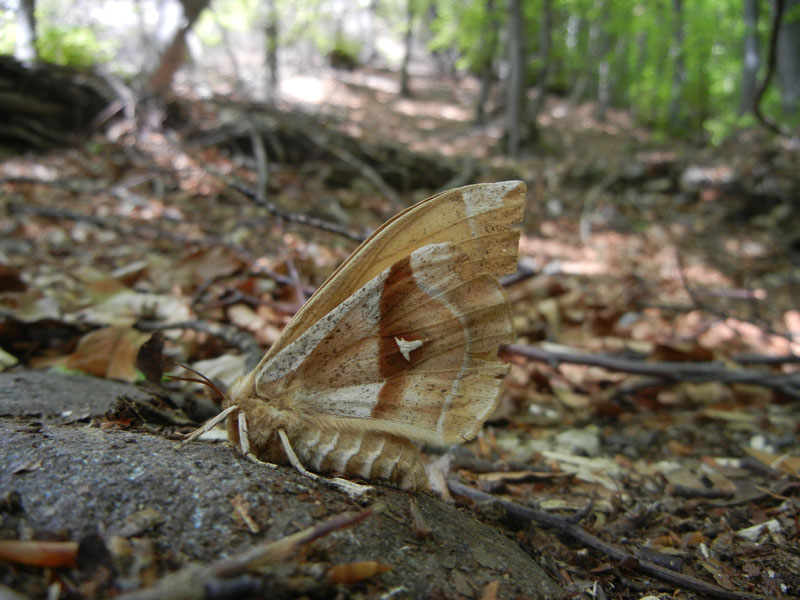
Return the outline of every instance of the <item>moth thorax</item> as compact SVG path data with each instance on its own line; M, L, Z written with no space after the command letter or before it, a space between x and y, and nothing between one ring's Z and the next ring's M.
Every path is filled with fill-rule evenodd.
M223 403L223 408L234 405L240 405L242 399L255 395L253 379L250 375L241 375L234 380L229 389L227 397Z

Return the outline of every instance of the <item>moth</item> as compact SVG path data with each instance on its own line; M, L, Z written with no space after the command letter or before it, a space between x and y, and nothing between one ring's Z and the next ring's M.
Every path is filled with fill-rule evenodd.
M230 440L251 457L270 463L289 463L305 473L336 473L368 480L382 479L411 490L427 487L427 479L414 442L442 446L473 439L497 404L508 365L497 360L498 345L515 341L511 307L497 277L516 272L520 225L526 196L525 183L516 181L465 186L435 195L401 212L374 231L306 302L254 370L236 379L223 403ZM348 492L360 486L336 479Z

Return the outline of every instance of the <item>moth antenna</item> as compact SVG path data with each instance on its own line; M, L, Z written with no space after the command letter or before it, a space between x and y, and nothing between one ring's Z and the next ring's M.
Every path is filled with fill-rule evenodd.
M192 382L205 385L214 391L218 395L220 400L224 400L226 397L225 393L221 391L215 383L203 374L185 364L176 361L176 364L185 369L198 376L198 378L186 377L182 377L174 375L167 375L171 380Z

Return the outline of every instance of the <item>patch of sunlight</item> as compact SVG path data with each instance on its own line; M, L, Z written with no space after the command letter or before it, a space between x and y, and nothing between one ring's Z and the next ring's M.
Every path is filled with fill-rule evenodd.
M730 238L723 241L723 245L727 253L745 258L761 258L766 257L769 251L763 243L752 240L744 240L737 238Z
M588 247L576 247L568 245L553 239L535 238L523 236L520 243L520 250L522 254L540 257L549 264L546 270L555 269L561 273L576 275L600 275L607 274L611 271L609 262L600 257L596 249Z
M425 116L433 118L461 121L469 121L473 118L473 114L470 108L465 106L458 106L437 102L422 102L404 99L400 99L394 103L393 108L399 113L409 116Z
M338 92L336 81L309 76L295 76L284 79L281 84L281 94L288 100L295 100L299 102L311 104L319 104L331 102L331 97Z
M719 271L704 264L692 264L684 267L683 272L687 280L699 283L703 288L708 288L716 286L728 287L732 285L731 279Z
M698 337L698 341L707 348L716 348L726 343L739 340L751 347L772 353L777 349L776 343L780 344L781 337L767 333L756 324L730 317L725 319L708 324L708 329Z

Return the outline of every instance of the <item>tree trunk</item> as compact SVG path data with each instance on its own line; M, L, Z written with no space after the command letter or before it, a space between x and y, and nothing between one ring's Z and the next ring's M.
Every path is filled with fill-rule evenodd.
M586 42L588 26L587 18L579 15L569 15L567 22L566 45L569 55L577 56L583 54L586 60L577 67L572 65L568 66L570 78L574 83L569 97L573 103L578 103L584 98L589 85L588 68L591 58L590 53L587 49L590 45Z
M376 21L376 16L378 9L378 0L370 0L368 5L364 13L365 24L364 29L364 57L365 64L371 64L377 59L377 53L375 43L375 39L377 34L375 25Z
M414 0L406 0L407 15L405 37L404 41L405 47L405 52L401 68L400 79L400 94L404 97L410 97L412 94L410 87L408 69L410 62L413 38L412 34L413 26L413 18L414 14L413 5Z
M31 63L38 59L38 55L36 43L35 0L20 0L17 12L17 24L15 48L14 55L16 59L24 63Z
M643 76L648 60L649 55L648 50L648 35L646 31L642 31L637 35L636 42L636 59L634 71L634 82L630 91L631 96L634 100L631 107L632 111L638 120L640 117L642 105L635 100L640 96L643 86L642 82L644 78Z
M752 110L758 85L757 77L761 62L760 49L758 33L759 7L759 0L744 0L744 14L745 30L743 42L743 60L742 79L738 112L740 116Z
M599 12L600 18L592 24L593 39L589 42L594 49L593 56L600 59L597 68L597 86L595 118L599 121L605 121L606 112L610 102L610 36L608 31L610 16L610 0L598 0L601 4Z
M150 75L147 82L147 89L153 92L162 92L170 87L174 75L183 62L186 48L186 38L200 14L209 4L211 0L181 0L181 5L183 9L183 21L173 36L171 41L161 56L157 67Z
M668 110L668 126L675 130L681 127L683 93L686 77L685 54L685 32L683 16L683 0L672 0L673 12L673 36L670 51L670 57L673 63L673 78L670 93L670 100Z
M268 97L273 100L277 99L279 88L278 59L279 37L279 20L276 5L276 0L268 0L265 30L266 52L265 60L268 73L267 86L266 86Z
M800 0L785 0L783 13L784 17L781 23L777 40L777 83L780 91L782 108L785 114L791 116L798 114L800 101L800 20L796 16L800 10Z
M629 64L627 58L630 52L631 38L629 32L625 31L620 34L617 38L614 47L613 55L614 61L614 68L612 72L610 88L612 90L611 97L611 102L612 106L630 106L629 97L631 86Z
M519 155L522 135L525 94L525 59L523 14L521 0L508 0L508 30L509 70L506 85L505 130L508 155L514 157Z
M539 71L537 85L537 95L530 112L531 120L535 122L538 116L544 107L547 91L547 85L551 68L551 62L550 51L552 43L553 13L553 5L552 0L543 0L542 11L542 20L540 32L539 65Z
M492 83L495 78L495 60L499 43L499 28L500 24L496 11L495 0L486 0L486 10L487 28L486 33L481 39L481 60L483 61L480 74L481 86L476 106L475 120L478 124L485 122L485 109Z

